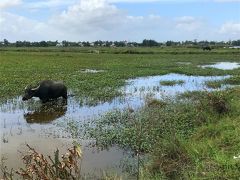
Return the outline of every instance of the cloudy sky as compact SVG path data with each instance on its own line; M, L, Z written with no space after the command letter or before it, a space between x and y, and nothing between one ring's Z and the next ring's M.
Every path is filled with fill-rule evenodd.
M0 0L0 40L5 38L12 42L18 40L38 41L45 40L55 40L84 41L107 40L124 40L141 42L144 39L154 39L158 41L175 40L219 40L229 40L240 39L240 0Z

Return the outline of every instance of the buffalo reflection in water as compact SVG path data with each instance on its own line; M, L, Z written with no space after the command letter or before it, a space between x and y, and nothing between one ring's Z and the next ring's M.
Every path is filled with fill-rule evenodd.
M37 123L41 124L45 123L49 123L65 115L67 110L67 101L53 101L41 105L41 106L32 112L27 112L29 113L24 114L24 118L26 119L27 123Z

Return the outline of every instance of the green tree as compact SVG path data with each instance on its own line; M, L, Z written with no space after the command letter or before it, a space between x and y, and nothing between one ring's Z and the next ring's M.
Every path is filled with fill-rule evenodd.
M8 46L10 44L8 40L6 39L4 39L3 42L4 42L4 46Z

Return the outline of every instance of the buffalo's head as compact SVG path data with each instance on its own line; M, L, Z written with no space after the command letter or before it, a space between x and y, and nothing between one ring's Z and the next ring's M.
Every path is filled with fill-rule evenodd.
M39 87L36 88L26 87L24 91L24 96L23 94L22 100L25 101L31 99L35 94Z

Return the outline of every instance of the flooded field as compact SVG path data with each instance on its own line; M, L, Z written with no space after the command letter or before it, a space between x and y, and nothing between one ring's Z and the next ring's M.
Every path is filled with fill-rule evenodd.
M120 89L124 96L115 98L110 102L106 102L91 106L80 103L75 97L69 97L67 103L60 99L55 102L50 102L43 105L37 98L26 102L21 102L21 96L10 100L0 106L1 129L1 156L6 158L6 165L12 168L16 169L21 166L20 158L15 158L20 155L19 151L26 149L25 144L30 144L41 152L48 155L52 155L55 149L59 148L61 152L65 152L66 148L70 146L74 139L71 134L59 125L63 122L74 121L79 123L91 120L92 121L107 112L116 109L132 108L135 109L144 105L146 97L160 99L166 97L173 97L177 94L189 91L200 91L213 90L205 85L205 81L212 81L225 79L231 76L191 76L176 74L167 74L165 75L142 77L125 81L127 85ZM83 150L82 173L91 176L100 176L103 171L111 171L123 175L125 172L121 165L122 160L130 157L130 153L116 147L98 152L96 148L87 146L92 141L84 138L80 140ZM171 86L164 86L159 82L169 80L183 81L184 83Z

